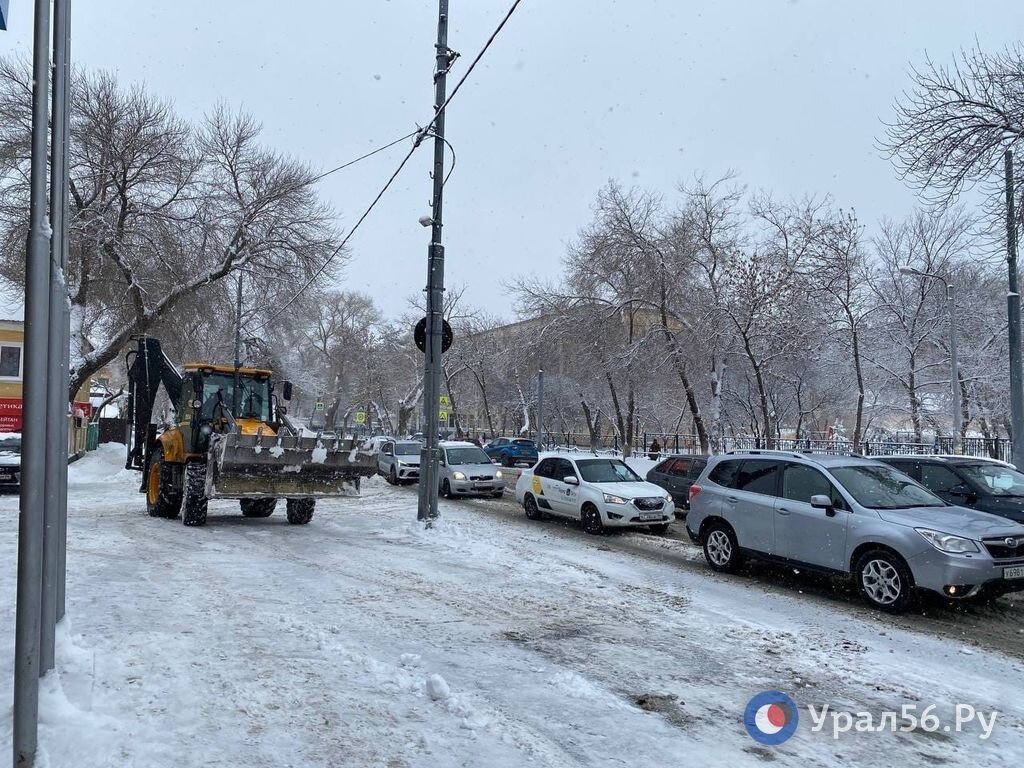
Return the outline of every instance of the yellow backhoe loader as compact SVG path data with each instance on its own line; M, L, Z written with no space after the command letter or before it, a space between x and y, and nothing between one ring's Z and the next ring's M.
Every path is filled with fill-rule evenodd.
M140 491L145 493L148 513L154 517L177 518L180 513L185 526L205 525L209 499L239 499L242 514L247 517L269 517L280 499L285 499L288 523L307 524L312 519L317 498L357 494L360 478L376 473L374 456L358 451L353 441L306 432L291 422L281 401L291 400L291 382L283 382L278 400L272 370L187 362L182 373L168 360L156 338L142 337L126 358L129 384L128 407L130 426L126 467L144 473ZM159 387L163 386L174 409L174 423L160 428L151 421Z

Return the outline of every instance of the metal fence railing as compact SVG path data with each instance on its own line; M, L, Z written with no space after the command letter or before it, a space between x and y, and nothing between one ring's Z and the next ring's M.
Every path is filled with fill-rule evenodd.
M952 436L940 436L929 442L918 442L888 437L862 440L859 453L865 455L932 454L955 454ZM633 442L632 453L656 456L672 454L699 454L703 452L698 435L682 433L639 433ZM796 439L775 439L769 447L778 450L844 455L853 453L853 443L845 438L816 437ZM959 453L963 455L990 458L1010 462L1012 443L1008 438L989 438L967 437L962 440ZM545 432L545 446L574 450L589 450L592 442L589 434L569 432ZM722 451L768 449L769 442L762 437L729 435L722 438ZM616 433L600 435L594 447L600 450L621 451L622 446Z

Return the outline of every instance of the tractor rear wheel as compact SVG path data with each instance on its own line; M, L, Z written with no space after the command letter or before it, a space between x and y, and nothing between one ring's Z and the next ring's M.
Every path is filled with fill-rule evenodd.
M311 498L299 498L297 499L288 499L286 512L288 523L295 525L301 525L308 524L312 519L315 508L315 499Z
M265 518L272 515L276 507L277 499L264 497L265 498L249 498L240 500L240 505L242 513L245 517L252 518Z
M208 499L205 494L206 464L196 462L186 464L184 484L184 500L182 514L183 524L187 526L201 526L206 524L207 520Z
M150 516L171 519L177 518L182 504L182 489L175 486L174 474L174 468L165 462L162 447L158 447L151 459L147 476L146 489L146 497L147 511Z

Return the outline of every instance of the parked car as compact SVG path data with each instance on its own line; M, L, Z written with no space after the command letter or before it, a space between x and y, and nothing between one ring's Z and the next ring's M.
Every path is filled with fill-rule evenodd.
M548 514L580 520L587 533L598 534L608 527L638 526L660 533L667 531L675 510L671 495L657 486L645 481L620 459L575 454L571 455L545 455L532 469L524 471L516 484L515 497L523 506L528 518L539 519Z
M533 440L522 438L496 438L482 448L491 459L498 462L507 467L512 467L521 463L532 465L536 464L538 457L537 447Z
M909 608L916 590L928 590L956 599L1024 590L1024 526L1004 518L949 504L889 464L859 457L814 455L774 451L742 451L713 457L691 490L686 527L691 539L702 545L708 564L716 571L733 572L747 555L830 573L852 575L862 595L876 608L895 613Z
M1024 523L1024 474L1002 462L963 456L947 456L915 455L911 456L885 456L876 458L903 472L949 503L967 507L1002 516L1019 523Z
M393 437L384 435L379 435L368 438L362 442L361 448L366 451L373 453L378 453L383 446L387 443L396 440Z
M504 492L504 481L501 470L495 468L490 458L480 447L464 441L440 442L441 453L438 478L439 492L444 496L450 498L457 496L484 495L500 498Z
M377 455L378 472L386 477L391 484L402 484L417 481L419 477L420 465L420 453L423 446L419 441L396 441L392 439L384 442Z
M646 480L662 488L670 493L673 499L676 517L684 517L689 509L689 489L706 466L708 457L700 455L672 455L665 458L647 472Z
M20 484L21 436L16 433L0 433L0 490L19 490Z

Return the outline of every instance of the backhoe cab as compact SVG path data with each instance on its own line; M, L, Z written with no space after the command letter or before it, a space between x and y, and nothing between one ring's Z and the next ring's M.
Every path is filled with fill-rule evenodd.
M150 516L175 518L181 513L184 525L204 525L209 499L239 498L242 514L248 517L269 517L280 499L286 499L288 522L303 525L311 521L317 498L352 494L357 491L360 477L374 474L374 457L356 452L353 440L323 440L320 435L307 436L288 419L283 401L291 400L291 382L283 382L279 401L270 370L197 363L186 363L183 376L169 362L155 338L139 338L138 349L128 354L129 414L132 423L126 467L143 470L142 487ZM151 423L158 390L162 384L174 409L174 422L159 430Z

